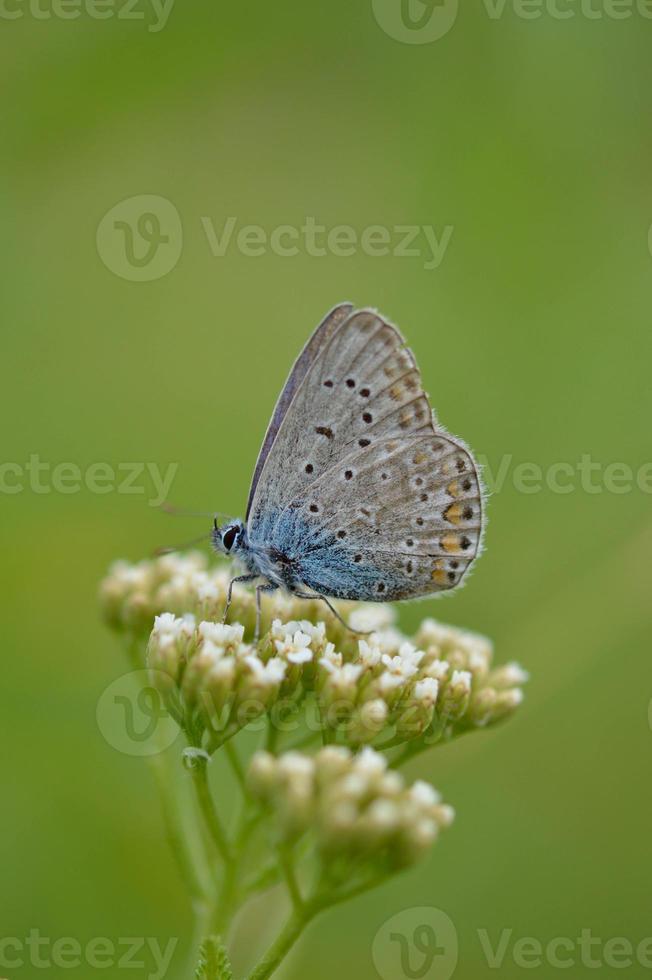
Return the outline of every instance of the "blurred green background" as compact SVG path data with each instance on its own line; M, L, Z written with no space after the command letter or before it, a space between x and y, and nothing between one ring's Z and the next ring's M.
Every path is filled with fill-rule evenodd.
M571 2L572 19L520 17L509 3L497 18L481 4L462 10L446 35L430 43L402 43L386 25L401 22L397 2L254 4L177 1L161 31L149 2L132 8L145 19L44 16L18 2L3 7L0 48L3 89L2 464L3 589L2 764L0 937L126 937L181 937L168 977L180 980L192 922L189 904L166 846L155 786L145 762L115 752L99 733L94 715L100 693L127 668L122 650L97 617L96 585L114 557L140 559L158 545L202 533L205 521L169 518L151 506L151 483L139 478L140 493L61 492L50 484L55 464L178 464L169 499L187 506L243 514L253 464L273 405L292 360L323 313L342 298L377 307L400 325L417 355L439 419L506 475L491 497L487 549L466 589L449 598L401 608L401 621L409 630L426 614L486 633L495 640L498 660L519 659L533 673L525 706L511 724L425 756L410 771L431 778L459 813L454 827L419 868L315 923L281 974L287 980L377 977L370 950L378 928L400 910L432 904L450 915L459 937L458 980L493 976L477 934L486 928L493 946L512 929L500 975L521 978L511 945L520 937L625 937L634 945L652 933L650 802L650 605L651 497L650 461L651 137L651 20L635 9L619 20L596 0L592 18ZM308 215L324 226L425 225L454 231L440 267L424 269L424 256L314 255L242 254L233 242L224 256L213 255L204 229L209 219L219 235L229 215L241 225L301 226ZM125 236L96 240L101 220L115 205L144 194L169 200L182 221L165 245L173 267L158 279L136 281L149 268L125 262ZM262 903L241 928L238 964L265 936L271 905ZM579 472L558 475L566 493L545 480L557 462L577 465L587 453L597 464L590 493ZM36 493L24 468L34 453L51 466L41 477L51 492ZM523 462L540 466L544 483L525 492L513 473ZM10 980L44 976L26 954L23 968L0 967ZM574 951L573 978L595 973ZM613 483L612 463L625 463L633 476ZM637 962L621 974L646 977L651 971ZM95 975L85 966L64 975Z

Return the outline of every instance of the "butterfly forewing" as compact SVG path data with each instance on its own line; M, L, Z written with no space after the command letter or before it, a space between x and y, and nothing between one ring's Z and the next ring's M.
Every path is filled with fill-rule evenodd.
M351 312L353 308L351 304L344 303L335 307L316 328L306 344L294 365L279 398L271 419L259 454L251 484L247 508L247 518L249 513L260 475L266 460L278 434L281 425L294 396L319 351Z
M319 351L292 400L260 477L248 527L252 541L267 541L280 551L290 552L305 583L317 591L340 597L383 600L428 594L457 585L479 548L483 520L481 492L475 462L465 447L434 427L431 410L413 357L397 330L372 311L360 311L348 317Z
M382 423L406 434L415 424L427 428L431 426L429 405L423 397L417 368L399 333L375 313L360 311L352 315L332 333L327 343L322 346L295 392L274 440L274 452L267 455L253 496L252 517L255 522L257 510L283 507L322 473L350 447L369 445L371 428ZM285 401L285 391L278 403Z

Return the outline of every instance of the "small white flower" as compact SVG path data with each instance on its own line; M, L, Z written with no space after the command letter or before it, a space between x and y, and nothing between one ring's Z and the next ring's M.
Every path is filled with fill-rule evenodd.
M175 639L192 636L195 628L195 621L194 617L188 614L182 617L176 617L171 613L164 613L155 617L153 631L161 639L166 636Z
M377 785L378 792L390 797L396 797L402 792L404 785L402 776L398 772L391 770L387 770L380 778Z
M239 645L242 641L244 633L244 628L241 624L229 625L219 623L203 621L199 625L198 630L200 635L206 640L210 640L212 643L226 647Z
M381 661L382 651L375 636L372 636L369 643L364 640L358 640L359 656L359 661L365 669L372 669L378 665Z
M364 748L353 761L353 765L355 770L368 777L373 778L381 776L387 769L387 761L383 755L370 748Z
M342 746L326 746L319 751L315 758L315 763L320 775L327 780L331 778L339 776L349 768L351 756L350 750Z
M386 721L388 714L388 705L381 699L377 698L363 704L360 710L362 721L375 729L379 729L382 724Z
M382 690L390 690L396 687L406 684L414 675L418 673L418 667L410 657L406 657L399 655L391 657L385 653L382 657L382 662L385 666L386 670L380 679L381 687Z
M164 613L155 617L153 631L159 634L170 633L176 632L176 628L177 618L171 613Z
M437 818L440 826L445 829L451 826L454 821L456 813L453 806L446 804L439 804L437 807Z
M232 657L223 657L215 661L210 669L209 678L213 679L221 685L230 687L234 680L235 676L235 663Z
M290 778L310 778L314 775L315 765L313 759L298 752L285 752L278 760L278 769L284 775Z
M215 643L209 639L205 639L200 648L197 657L209 662L216 664L226 657L226 653L224 647Z
M339 787L340 791L347 797L354 799L360 799L368 792L368 780L363 773L350 772L341 779Z
M357 808L352 802L345 800L340 800L331 806L325 815L327 825L333 831L348 831L354 827L358 814Z
M501 688L517 687L525 683L529 680L529 673L516 662L511 662L491 672L490 681L492 687Z
M364 632L369 632L378 631L392 626L395 620L395 613L393 609L390 605L384 604L369 603L360 606L352 611L349 616L349 624L352 629Z
M292 634L287 633L282 639L275 639L274 642L278 655L284 658L290 662L298 665L312 661L313 657L313 653L311 649L311 637L307 634L298 629Z
M379 798L370 805L367 811L368 818L374 829L386 831L391 830L398 826L400 822L400 808L391 800Z
M398 652L398 656L407 664L414 668L418 668L425 655L423 651L417 649L414 645L407 641L405 641L400 646Z
M398 651L402 644L406 639L404 635L394 628L388 628L375 633L372 639L381 648L382 652L394 656Z
M254 675L256 682L265 686L277 686L281 684L285 676L288 664L279 657L274 657L265 663L256 655L252 654L244 657L244 662Z
M202 580L196 583L195 588L197 595L197 599L201 602L217 602L221 596L221 592L216 582L205 576Z
M434 820L424 817L409 827L409 835L413 843L420 849L425 849L431 845L437 838L438 830L437 824Z
M338 688L349 688L354 685L362 672L361 665L348 663L341 666L336 666L326 661L330 684Z
M441 660L437 659L428 664L423 670L423 676L435 679L441 682L446 679L450 671L450 664L445 660Z
M461 693L471 693L472 675L469 671L461 670L454 670L450 682L450 687L455 689Z
M262 751L258 751L252 756L248 774L248 782L253 792L257 794L265 794L273 789L276 777L277 767L276 759L270 754Z
M341 668L343 664L343 658L341 653L336 652L333 645L329 644L327 649L319 661L319 665L325 669L329 674Z
M422 780L416 780L409 791L410 798L420 806L426 808L441 804L441 796L430 784Z
M415 684L413 693L416 700L421 702L427 706L431 706L436 703L439 691L439 681L434 678L426 677Z
M381 694L388 694L404 685L405 681L402 675L397 673L392 673L389 671L384 671L378 679L378 684Z

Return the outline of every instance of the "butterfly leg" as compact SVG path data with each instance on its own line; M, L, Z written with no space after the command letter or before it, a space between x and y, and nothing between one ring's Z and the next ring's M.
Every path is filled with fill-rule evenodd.
M261 610L261 599L262 593L272 593L278 590L279 586L272 583L264 583L256 587L256 621L254 638L254 642L258 641L260 634Z
M245 574L247 575L237 576L230 581L227 593L227 598L222 620L223 624L226 621L228 613L232 600L232 596L233 586L237 583L249 582L261 577L256 574Z
M352 628L341 616L329 600L323 595L316 593L311 593L293 592L294 595L299 598L323 601L335 617L346 629L355 634L363 636L368 636L373 631L363 631Z

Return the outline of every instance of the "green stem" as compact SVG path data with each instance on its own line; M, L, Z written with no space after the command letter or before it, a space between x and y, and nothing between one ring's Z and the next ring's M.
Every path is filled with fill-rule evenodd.
M290 918L277 938L254 969L249 975L247 980L266 980L275 972L297 941L311 920L320 910L320 906L315 905L311 907L306 906L300 914L294 913Z
M293 856L289 849L281 847L279 853L279 861L292 903L292 905L296 913L300 913L304 906L304 902L298 882L296 877Z
M252 972L248 975L247 980L266 980L276 971L312 920L321 912L330 907L348 901L373 889L386 880L387 874L375 876L344 890L327 892L317 892L312 898L302 904L301 908L296 908L280 934Z
M225 744L224 749L231 768L240 786L242 792L245 799L249 798L249 791L247 785L245 772L236 747L233 743L229 741Z
M191 771L199 805L212 839L220 855L226 864L232 862L231 848L214 803L208 785L206 760L198 759Z
M271 717L268 717L268 723L265 744L265 750L270 753L274 754L278 743L279 732L277 728L273 723Z
M170 783L170 772L163 755L154 755L148 760L156 780L160 798L167 840L194 904L205 906L210 900L210 885L202 874L199 864L191 851L187 837L184 833L179 812Z

